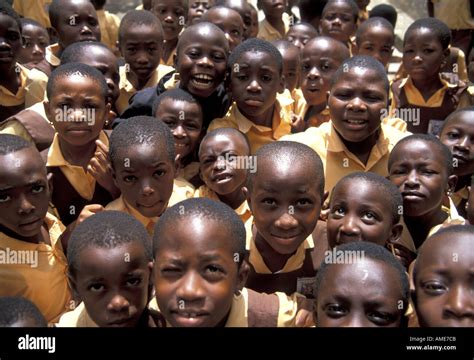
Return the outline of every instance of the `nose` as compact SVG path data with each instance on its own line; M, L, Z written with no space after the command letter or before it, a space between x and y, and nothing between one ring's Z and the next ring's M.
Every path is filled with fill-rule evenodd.
M171 24L175 22L174 16L171 14L166 14L165 18L164 19L165 22L170 23L171 23Z
M455 144L454 147L455 148L462 151L468 152L470 149L470 147L472 144L468 135L461 137L460 141Z
M81 33L82 35L87 34L92 34L92 30L91 29L88 25L84 25L81 30Z
M349 102L348 107L348 109L358 112L366 111L367 109L365 102L358 96L356 96Z
M6 38L2 37L0 37L0 49L5 50L9 50L11 48L9 43L7 42Z
M179 125L175 127L173 131L173 136L174 136L181 139L182 138L186 137L186 132L184 130L182 125Z
M332 22L332 24L337 26L340 27L342 23L340 18L338 17L336 17Z
M310 70L307 76L308 79L318 79L320 77L320 73L315 65Z
M204 298L203 294L202 283L200 280L200 275L195 272L196 271L192 271L188 273L182 279L181 283L176 293L178 300L183 300L186 307L186 303L195 302Z
M113 312L122 312L128 310L130 304L126 298L117 292L116 294L114 294L107 306L107 310Z
M35 208L35 207L29 200L25 194L21 194L19 198L18 207L18 214L21 215L26 214L30 214Z
M219 155L214 163L214 165L213 169L216 170L225 170L227 164L226 159L224 156L220 155L220 157Z
M275 224L276 226L277 227L285 230L289 230L298 226L298 221L290 213L285 211L278 219Z
M152 186L151 187L151 182L148 178L144 178L142 182L141 191L142 195L147 196L149 196L153 194L154 192L154 190Z
M200 58L197 63L198 65L204 67L211 68L213 67L213 63L212 62L208 56L204 56Z
M343 327L349 327L358 328L368 326L367 322L364 321L362 317L364 315L359 315L355 313L350 313L345 319L345 321L340 325Z
M86 121L86 115L83 110L84 109L74 109L72 113L72 121L75 122L82 122Z
M341 224L340 230L343 234L348 235L354 236L360 234L360 229L358 226L355 216L350 215L346 215L343 219L342 226Z
M423 60L420 54L418 53L416 53L414 59L413 57L413 62L416 64L420 64L424 61Z
M43 53L42 49L36 44L35 44L32 50L32 54L35 55L42 55Z
M261 87L258 81L254 79L254 80L251 81L248 86L247 89L249 92L259 92L261 91Z
M443 311L446 317L454 317L460 319L467 317L474 319L474 301L470 294L470 290L465 287L461 284L457 284L450 289L446 303L444 305Z
M414 169L409 172L409 173L404 184L405 184L405 187L412 188L419 187L419 177L418 172Z
M136 59L137 63L141 65L145 65L149 63L149 59L145 51L139 51Z

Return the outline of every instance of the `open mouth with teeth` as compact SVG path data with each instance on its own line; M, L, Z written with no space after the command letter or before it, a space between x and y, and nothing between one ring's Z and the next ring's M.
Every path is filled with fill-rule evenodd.
M221 174L216 176L214 179L215 182L217 183L221 183L226 182L232 179L232 175L227 173L223 174Z
M205 74L197 74L192 77L191 81L192 81L194 86L198 88L202 88L205 89L209 88L213 85L214 79L212 76Z

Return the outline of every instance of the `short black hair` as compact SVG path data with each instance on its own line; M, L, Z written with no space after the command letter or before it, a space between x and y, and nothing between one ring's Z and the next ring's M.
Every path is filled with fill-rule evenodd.
M373 9L369 11L369 18L376 17L380 17L384 18L388 21L390 22L394 29L396 27L397 17L397 13L396 9L392 6L388 4L381 4L371 8Z
M381 191L383 195L383 200L389 203L391 211L392 223L395 224L399 223L401 216L400 208L402 210L403 202L403 198L398 188L393 183L383 176L370 172L354 172L347 175L337 182L331 194L330 202L332 203L333 195L338 187L345 183L354 179L364 181L370 184L373 188Z
M331 87L336 83L343 74L354 68L370 69L376 71L379 78L383 80L385 89L388 95L390 85L387 76L386 71L383 65L376 59L371 56L363 55L357 55L349 58L343 61L343 62L333 76L331 83Z
M68 270L75 277L79 260L79 255L84 249L92 247L99 248L115 248L122 245L134 242L138 242L143 245L147 259L153 262L153 257L151 243L149 236L144 226L136 219L132 216L126 213L118 211L104 211L95 214L86 219L74 229L68 242L67 252Z
M412 23L406 30L404 38L404 43L407 38L410 32L423 28L427 28L431 30L434 34L444 50L448 48L451 42L452 37L451 36L451 32L448 26L442 21L435 18L429 17L425 18L419 19Z
M249 14L245 14L247 13L241 11L242 9L238 7L240 6L235 6L235 2L236 0L216 0L214 6L218 6L222 5L230 8L238 12L241 16L245 26L250 25L251 21L250 12L251 12L250 3L247 2L247 0L237 0L241 2L242 7L248 6Z
M358 28L356 32L356 44L359 46L361 42L362 39L361 39L364 34L369 28L374 27L380 27L388 29L393 35L393 40L395 40L394 28L393 27L390 22L389 22L385 19L381 17L372 17L363 22Z
M413 280L416 282L417 275L419 271L419 266L420 260L424 253L424 249L427 245L426 244L432 241L439 241L441 236L446 236L447 235L450 239L455 237L458 235L468 235L470 239L472 239L474 247L474 225L450 225L442 228L427 238L420 247L417 252L417 258L414 265L413 272Z
M173 165L175 161L175 149L173 136L169 128L161 121L149 116L136 116L128 119L122 122L115 128L110 137L109 144L109 156L112 167L119 160L119 154L122 150L135 145L148 144L159 145L166 153Z
M198 154L200 153L202 145L205 141L211 138L213 138L220 135L226 136L230 136L235 135L243 139L248 148L248 154L250 157L251 153L251 146L249 141L246 135L239 130L234 128L218 128L211 131L210 131L205 135L200 144Z
M310 22L317 18L321 17L323 10L329 0L317 0L319 1L311 0L300 0L299 5L300 14L302 20L306 22Z
M269 54L272 59L276 62L278 71L281 77L283 66L283 59L279 51L273 44L268 41L262 39L256 38L251 38L244 41L240 44L236 46L229 56L227 67L229 72L231 72L233 68L235 63L239 60L243 53L250 52L261 52Z
M228 6L224 5L215 5L211 7L206 11L204 13L202 16L202 21L207 22L209 22L209 20L207 20L207 14L212 10L221 10L230 11L234 12L238 14L242 20L242 24L243 22L243 21L242 17L239 12L232 8Z
M157 97L153 103L152 113L154 117L160 105L165 99L169 99L186 102L198 105L202 113L202 109L201 105L192 94L181 88L174 88L165 91Z
M19 136L10 134L6 134L0 133L0 155L6 155L22 150L26 148L34 147L34 145L23 138Z
M104 43L95 41L87 41L85 42L76 42L66 47L62 53L60 59L62 65L69 63L76 62L80 62L79 60L87 56L87 49L93 47L99 47L107 50L111 52L111 51Z
M56 28L61 21L60 15L66 2L70 2L72 0L52 0L52 1L49 7L49 15L51 26L52 28ZM91 1L87 0L84 0L84 4L91 4L94 8L94 6Z
M293 50L298 51L298 55L300 52L300 51L298 47L291 42L287 40L283 39L278 39L280 40L276 40L272 41L272 43L280 52L280 49L285 50Z
M127 30L132 27L136 27L142 25L144 25L152 27L156 27L159 31L161 35L161 40L163 40L163 30L161 22L152 12L145 10L129 10L122 19L120 23L118 34L118 40L120 45L122 44L124 35Z
M52 98L52 94L56 91L56 81L60 78L76 75L86 78L90 79L95 82L100 86L101 91L101 95L105 103L108 92L108 86L105 79L103 74L98 70L88 65L80 63L74 62L61 65L54 70L49 77L46 90L47 96L50 100Z
M3 0L0 0L0 14L2 14L10 17L14 19L17 24L20 31L21 33L22 28L21 19L20 17L10 4Z
M473 105L465 107L461 108L460 108L451 113L445 120L440 131L440 135L446 127L451 123L456 116L462 112L474 112L474 105Z
M389 156L388 163L388 168L389 172L393 162L393 154L397 151L399 147L408 142L415 141L420 141L429 143L434 144L439 151L443 158L444 163L446 167L448 175L449 176L453 174L453 157L451 152L449 148L440 141L436 136L429 134L414 134L409 136L405 137L398 141L396 145L393 148Z
M94 6L96 10L98 9L102 9L105 5L106 4L106 0L90 0Z
M0 327L10 327L18 321L30 319L34 321L37 327L47 327L47 321L36 305L26 298L20 297L6 296L4 297L0 297Z
M189 8L189 0L180 0L184 2L183 3L185 7L186 13ZM161 0L151 0L151 5L152 7L156 4L154 3L159 1Z
M339 245L335 248L338 251L351 254L355 251L362 253L364 258L374 260L388 265L396 270L402 290L403 297L404 307L406 309L408 302L410 293L409 280L405 269L395 256L385 248L383 246L373 243L365 241L358 241L356 242L352 242ZM318 294L320 288L329 268L338 262L326 262L324 258L317 273L315 283L316 294Z
M326 41L331 47L332 48L338 50L337 53L337 57L339 58L343 58L342 62L343 61L350 58L351 54L349 48L342 42L331 37L323 35L312 38L308 41L304 47L302 51L308 46L313 44L317 42L324 41Z
M352 0L329 0L322 10L322 15L326 9L331 5L337 3L344 3L348 5L351 9L352 14L354 19L354 23L357 23L359 14L359 8L357 4Z
M224 52L227 57L228 51L228 42L226 37L224 31L214 24L209 22L203 21L200 22L185 28L183 32L179 35L179 39L177 45L176 51L179 56L180 50L181 45L183 41L183 40L188 33L198 33L200 30L200 28L207 28L211 29L220 33L223 38L226 39L227 48Z
M251 191L256 177L258 174L261 167L258 163L263 160L267 159L275 163L278 163L291 161L291 162L304 164L307 171L313 175L314 181L318 186L318 189L321 197L323 196L325 183L324 168L320 157L312 148L304 144L292 141L276 141L264 145L258 149L255 155L257 159L257 170L254 172L249 172L247 182L247 188Z
M170 227L173 231L174 236L179 237L179 227L175 226L177 221L185 221L192 218L204 218L219 224L228 234L228 238L232 244L232 252L239 254L240 263L247 256L246 245L246 234L245 227L241 219L232 208L222 202L213 200L206 198L191 198L180 202L167 209L156 224L153 237L153 254L156 257L164 231Z
M291 25L290 24L290 29L291 29L298 26L304 27L308 28L308 30L316 32L315 33L315 38L318 34L318 32L317 30L313 25L308 22L304 21L300 21L300 22L295 23Z

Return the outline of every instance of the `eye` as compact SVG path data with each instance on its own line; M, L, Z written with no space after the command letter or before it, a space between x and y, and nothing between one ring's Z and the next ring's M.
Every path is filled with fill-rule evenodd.
M157 48L153 47L148 47L147 50L149 53L153 53L153 52L157 51Z
M268 75L262 75L261 78L263 81L268 82L272 81L272 76Z
M133 175L128 175L123 178L124 182L129 183L131 183L137 180L137 177Z
M268 198L266 198L262 200L262 203L267 206L276 206L276 201L274 199Z
M239 74L235 77L240 81L244 81L248 80L248 76L240 73L241 74Z
M167 171L163 170L159 169L161 170L157 170L154 172L154 176L161 177L165 175L167 173L165 172Z
M136 286L140 285L142 283L142 279L138 277L134 278L132 278L127 280L127 285Z
M450 139L458 139L460 136L457 132L451 131L447 133L447 137Z
M102 284L98 283L94 283L94 284L89 285L87 289L90 291L95 292L99 292L104 290L105 288L106 287Z
M312 204L312 201L308 199L301 199L299 200L298 200L296 204L298 205L296 206L308 206Z
M435 281L430 281L425 283L424 284L423 282L422 287L425 291L426 292L431 295L439 295L446 291L448 289L442 283Z
M335 216L339 216L341 217L345 215L345 209L342 207L334 207L336 208L332 209L331 213L335 215Z
M364 212L362 216L362 219L367 220L371 222L375 222L373 221L377 220L377 216L372 212L370 211L366 211L368 212Z
M41 185L34 185L32 188L32 192L33 194L37 194L43 192L43 191L45 188L45 186Z
M206 267L206 271L210 273L221 273L223 272L222 268L216 265L209 265Z
M385 326L392 323L396 320L396 316L392 314L382 312L374 311L368 313L367 316L374 324L381 326Z
M331 69L331 65L330 67L329 64L322 64L321 68L320 66L321 70L322 70L326 72L327 71Z
M180 268L172 266L164 266L160 271L161 275L164 277L172 278L173 277L178 277L181 273L182 272Z
M11 198L9 195L5 194L0 194L0 203L4 203L12 199Z
M344 316L345 315L348 313L347 309L342 306L343 305L337 304L327 304L324 309L327 316L328 315L330 317L335 317L335 318Z

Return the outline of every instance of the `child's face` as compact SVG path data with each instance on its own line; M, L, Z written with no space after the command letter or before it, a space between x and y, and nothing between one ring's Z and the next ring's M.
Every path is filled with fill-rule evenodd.
M107 103L114 104L119 95L119 85L120 79L118 62L116 56L108 49L97 46L89 47L82 55L83 57L77 60L79 62L95 68L103 74L108 87Z
M27 63L31 62L35 64L39 63L44 59L45 55L45 50L49 43L49 36L46 30L39 26L29 24L22 27L22 35L24 39L24 43L22 48L20 52L20 58L22 63Z
M2 233L6 230L13 233L15 237L24 238L30 238L36 236L40 231L48 208L49 196L49 192L45 165L36 149L31 148L27 148L7 155L0 155L0 209L1 213L0 222Z
M313 231L320 213L322 202L318 184L305 166L299 163L280 163L259 158L258 163L258 171L253 180L253 187L251 191L245 191L248 203L254 217L254 222L259 234L278 254L293 254L301 244Z
M144 80L148 79L159 64L162 53L163 39L163 35L158 27L143 24L136 26L130 26L125 33L120 44L120 49L126 63L128 63L132 72L140 79Z
M304 95L306 102L311 105L318 105L327 102L327 94L330 89L331 80L336 71L344 60L335 45L323 39L312 41L306 46L303 49L301 57L301 89Z
M11 67L12 64L15 64L17 56L20 51L22 47L22 43L20 31L17 22L11 17L0 13L0 69L5 69Z
M162 23L163 29L164 40L168 40L166 41L177 39L183 27L186 23L186 19L188 10L186 6L184 0L154 0L153 2L152 13L154 13Z
M287 5L287 0L261 0L261 7L264 13L267 18L281 19L284 12L285 12Z
M98 81L78 74L74 74L67 76L62 76L56 79L54 90L49 99L45 104L45 110L48 118L53 124L57 132L60 139L73 146L82 146L94 143L103 127L110 105L106 103L106 99L102 94L102 89Z
M59 43L63 49L76 42L87 41L100 41L101 37L99 25L96 11L92 4L88 1L78 0L73 0L69 3L65 3L62 8L56 30L59 38Z
M388 96L384 81L379 76L374 69L354 67L342 73L336 82L332 87L328 99L328 104L333 125L341 137L347 141L356 143L361 142L373 135L380 128L382 109L386 109L388 100Z
M321 35L328 36L345 43L349 41L356 29L356 22L350 6L348 4L341 2L335 2L325 8L322 14L319 26Z
M232 70L230 87L232 95L239 109L247 118L251 119L261 116L268 110L274 106L277 93L282 91L284 86L282 78L276 62L269 53L260 51L249 51L241 54L240 58L235 63Z
M279 49L282 55L283 59L283 72L285 84L285 88L291 92L296 88L298 84L300 65L300 54L299 50L294 48L288 49Z
M146 144L135 145L125 148L119 153L119 159L115 160L113 173L116 185L120 190L125 201L144 216L149 218L160 216L165 210L172 193L175 174L175 169L174 162L170 161L164 144Z
M286 39L302 50L308 41L317 36L316 30L306 26L302 25L293 25L288 31L286 35Z
M453 177L448 177L446 166L440 151L435 145L428 142L417 140L402 143L391 155L393 159L389 171L390 180L397 186L398 186L403 197L404 215L414 217L437 212L440 208L444 196L451 185Z
M449 49L443 50L442 46L435 34L431 29L425 28L419 28L406 33L403 48L403 64L410 77L415 80L424 80L436 76L438 74L443 62L449 53Z
M399 303L403 298L403 291L397 270L382 261L364 258L354 263L331 265L321 283L317 298L317 327L396 327L400 326L403 314L403 309L399 309Z
M214 0L190 0L189 3L188 18L187 16L189 26L195 24L200 21L201 18L206 11L214 5Z
M245 157L250 155L248 146L242 138L238 136L228 135L217 135L207 139L201 145L199 156L201 176L208 188L221 195L229 194L239 189L244 185L247 175L247 169L238 167L238 157ZM232 160L237 163L232 164Z
M246 267L244 263L238 267L239 255L234 253L228 231L223 224L218 223L207 217L185 217L176 220L174 228L167 227L161 235L159 247L155 254L155 286L157 302L160 310L168 322L174 327L215 327L225 325L235 295L242 289L247 277Z
M423 249L424 253L417 265L418 269L415 285L415 295L414 303L421 327L474 327L474 309L473 284L474 252L472 244L472 237L468 234L450 234L430 242L427 247Z
M243 41L244 29L244 24L242 19L239 13L231 9L221 9L212 9L206 16L206 21L210 22L217 26L224 32L227 39L229 43L229 50L231 51L238 45Z
M246 38L250 38L257 37L259 29L259 27L258 14L256 10L252 8L250 13L250 17L251 23L248 29Z
M185 101L166 98L161 102L159 107L156 112L155 117L163 122L169 127L172 132L174 137L176 154L179 155L181 160L182 160L194 152L199 142L202 129L202 113L200 105L197 103L192 103Z
M357 48L357 55L366 55L374 57L378 60L386 67L391 57L393 49L394 41L394 36L393 32L389 29L385 27L381 26L372 26L367 29L361 36L360 40L360 44Z
M453 165L455 174L459 176L466 176L474 173L474 123L473 112L463 111L454 116L445 127L440 135L440 139L442 143L449 147L453 155Z
M389 241L399 237L399 227L395 227L392 220L392 211L389 200L385 199L386 195L379 188L368 182L358 179L352 179L346 181L341 184L333 191L330 206L330 211L327 223L328 241L331 248L345 243L357 241L366 241L378 244L383 246Z
M178 56L176 60L176 68L180 75L181 87L187 90L192 94L198 97L204 98L210 96L222 82L225 76L228 52L228 42L221 30L209 27L200 27L197 32L189 33L180 39Z
M135 241L112 248L104 248L88 246L75 256L79 257L75 271L75 276L71 274L72 284L79 297L83 302L91 319L100 327L133 327L137 325L148 303L151 273L154 265L147 259L144 246L137 239Z

